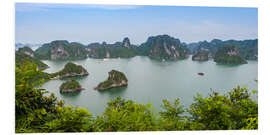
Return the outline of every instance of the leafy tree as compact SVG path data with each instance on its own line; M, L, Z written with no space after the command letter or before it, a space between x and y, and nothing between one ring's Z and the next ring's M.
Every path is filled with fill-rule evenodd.
M92 119L92 117L90 113L85 109L75 108L71 106L66 106L68 107L57 107L57 113L55 113L54 119L48 122L47 121L41 129L47 132L83 132L92 131L91 125Z
M242 88L238 86L238 87L233 89L233 91L229 92L228 95L222 95L218 93L214 92L207 97L203 98L198 94L195 98L195 102L190 107L189 112L191 115L191 119L193 127L192 128L203 130L209 130L242 129L257 129L258 113L258 104L252 100L246 88ZM200 125L199 127L195 125Z
M163 127L161 128L167 131L174 130L183 130L185 129L186 117L182 115L185 112L183 108L184 107L180 105L180 100L178 97L174 102L173 104L171 103L167 100L163 100L163 105L160 107L162 107L164 111L159 112L160 116L160 122L162 123L159 125Z
M97 116L97 117L94 124L93 123L94 129L94 131L145 131L152 131L157 130L157 125L156 120L153 114L152 107L150 104L145 105L141 104L137 104L130 100L127 101L119 97L109 102L105 111L101 116Z
M92 118L88 111L84 109L80 109L69 107L64 107L64 101L57 101L57 98L52 94L49 96L44 96L47 91L43 89L38 89L38 87L46 80L41 77L45 74L42 71L38 70L36 64L26 61L28 62L20 64L15 67L15 75L16 83L15 90L16 88L15 99L15 125L17 133L40 132L72 132L87 131L91 131L91 128L89 128L91 119ZM68 124L72 124L68 126Z
M194 99L195 101L186 111L190 114L185 114L185 109L180 104L180 99L176 99L172 104L167 100L163 100L162 111L160 111L158 115L154 113L153 108L151 104L139 104L132 101L123 99L119 97L108 102L104 113L98 116L94 117L85 109L75 108L71 106L64 106L64 100L57 100L53 93L49 96L44 95L47 91L38 87L45 81L43 72L37 68L37 65L29 61L16 64L15 71L15 87L16 91L15 94L16 98L15 105L15 127L17 133L44 132L71 132L114 131L149 131L172 130L206 130L249 129L258 129L258 106L257 102L253 101L249 92L246 88L236 87L231 91L224 95L214 92L210 93L207 97L203 97L198 94Z

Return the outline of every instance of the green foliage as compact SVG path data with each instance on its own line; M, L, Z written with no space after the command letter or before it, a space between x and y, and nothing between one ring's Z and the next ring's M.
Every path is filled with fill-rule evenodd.
M128 81L125 75L124 74L124 73L114 70L113 70L109 72L109 76L107 80L103 82L102 82L97 86L100 87L105 88L109 87L113 84L120 84L122 81L123 80L127 82Z
M42 70L48 68L48 65L45 64L41 61L34 57L29 56L25 54L18 52L16 52L15 55L15 62L18 67L19 65L26 62L27 61L33 63L37 65L38 69Z
M203 50L198 51L196 54L195 53L192 57L192 60L196 60L203 61L208 60L209 51Z
M68 74L72 74L76 73L74 74L79 74L83 73L88 74L87 70L82 67L81 65L77 65L71 62L69 62L63 67L65 68L60 71L52 74L52 76L58 76L56 75L62 76Z
M49 44L45 44L43 45L36 50L35 49L35 54L38 59L50 59L51 51L51 45Z
M188 50L186 46L181 44L179 39L176 39L167 35L159 35L157 36L153 36L148 38L146 42L139 46L137 50L139 55L149 56L150 57L156 59L165 59L172 60L179 59L183 59L187 57ZM178 56L176 55L177 53L178 55ZM169 51L170 53L167 52Z
M237 53L239 53L237 49L234 45L225 45L221 47L220 47L216 53L214 59L215 62L223 64L244 64L248 62L242 57ZM238 54L232 55L228 54L229 52L234 52Z
M164 111L159 112L160 116L160 122L161 122L160 126L161 126L163 130L169 131L184 130L185 128L186 121L186 117L182 115L185 111L184 112L183 106L180 106L180 100L181 99L177 98L172 105L168 100L163 100L163 105L160 107L162 107Z
M51 59L51 54L60 56L56 59L80 59L87 58L87 51L85 50L85 46L79 43L74 42L70 43L68 41L64 40L57 40L55 41L50 42L52 43L45 44L43 45L35 51L35 55L40 59ZM58 48L63 48L66 53L62 54L58 53Z
M52 94L49 96L44 96L47 91L43 89L38 89L38 87L46 80L41 77L44 73L42 71L38 70L36 65L28 61L20 65L16 65L15 72L16 85L15 87L16 91L15 96L15 123L16 133L42 132L74 132L91 131L91 128L89 128L90 122L92 118L87 110L63 106L64 102L62 100L58 101L56 97Z
M61 84L60 88L60 92L64 92L66 90L74 90L74 92L78 90L81 90L82 89L81 86L78 81L72 79L70 80L69 80Z
M153 110L151 105L147 104L148 105L138 104L137 104L130 100L127 101L118 97L114 100L109 101L107 107L105 111L101 116L97 116L97 117L93 125L94 127L94 131L100 132L101 131L153 131L158 129L156 123L157 125L156 120L153 114Z
M47 132L83 132L92 131L91 127L92 117L88 110L84 109L76 108L69 106L65 107L57 107L57 111L55 114L54 119L48 122L47 121L41 129Z
M242 88L238 87L233 89L233 91L229 92L228 95L221 95L215 92L214 92L207 97L203 99L199 94L195 98L195 102L190 107L189 112L192 116L191 119L193 124L202 126L194 128L196 129L203 130L212 129L210 130L241 129L257 129L258 127L256 126L258 115L258 104L251 99L247 89L246 88Z
M37 89L36 87L40 86L45 80L46 79L42 79L43 74L41 71L37 70L37 66L34 64L29 63L31 62L27 62L20 65L17 65L15 69L15 75L16 83L15 90L16 88L15 97L16 98L15 105L16 122L15 124L16 128L16 132L29 132L35 129L36 126L40 123L44 122L41 117L43 116L44 112L50 112L50 113L54 112L54 107L56 103L56 98L53 93L51 96L43 96L44 93L48 92L42 89Z
M23 47L18 49L19 54L20 53L23 53L28 52L30 54L34 54L34 52L30 47L26 46Z
M26 62L21 64L16 64L15 73L16 84L15 103L15 125L16 133L57 132L90 132L94 131L98 132L103 131L151 131L174 130L206 130L249 129L258 129L258 103L250 99L250 95L247 89L239 87L235 88L230 92L224 95L214 92L203 98L202 96L198 95L194 98L195 102L186 110L180 104L180 99L176 99L172 104L167 100L163 100L162 110L158 114L154 113L153 108L151 104L139 104L129 100L122 99L119 97L108 102L104 113L98 116L94 117L85 109L76 108L69 106L64 106L64 100L57 101L57 98L52 94L49 96L45 96L46 90L37 88L47 79L42 78L43 72L37 69L36 65L30 62Z
M193 103L190 107L189 113L192 115L192 121L193 121L199 125L202 125L196 130L216 130L229 129L233 129L233 123L230 118L230 114L232 110L232 107L228 98L217 93L211 93L208 98L203 98L199 95L198 94L195 98L195 103Z
M89 53L89 57L96 58L107 58L107 55L110 58L116 58L120 57L123 58L127 58L134 57L136 54L136 52L134 48L136 48L135 46L131 46L130 48L125 47L121 45L103 45L100 44L96 45L90 45L86 48L91 49Z
M189 48L191 52L197 52L201 50L202 49L207 49L214 57L218 50L218 49L224 46L229 46L234 45L239 51L239 56L247 60L257 60L258 58L258 39L252 40L245 40L241 41L233 40L222 41L222 40L215 39L210 42L204 41L196 43L192 43L188 45L188 49Z

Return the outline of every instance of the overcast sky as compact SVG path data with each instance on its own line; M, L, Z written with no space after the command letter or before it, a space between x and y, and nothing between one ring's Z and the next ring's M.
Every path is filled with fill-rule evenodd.
M202 41L205 40L210 41L213 39L220 39L224 40L233 39L239 40L250 39L254 39L258 37L258 12L257 8L242 8L208 7L194 7L172 6L142 6L98 5L51 4L45 4L17 3L15 8L16 12L15 19L15 37L16 43L36 43L41 44L50 42L54 40L67 40L71 42L79 42L87 45L88 44L94 42L100 42L104 41L108 43L113 43L117 41L122 41L124 37L129 37L132 44L140 44L146 41L148 37L163 34L167 34L176 38L179 38L181 42L186 42L186 43Z

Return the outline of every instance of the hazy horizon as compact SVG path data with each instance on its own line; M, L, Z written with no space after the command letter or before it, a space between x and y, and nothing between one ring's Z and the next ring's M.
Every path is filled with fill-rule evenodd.
M98 42L100 43L104 41L110 44L123 40L124 37L129 37L131 44L139 45L147 40L148 36L153 36L167 34L175 38L179 38L181 42L189 43L203 41L210 41L214 39L227 40L239 40L258 39L258 8L243 8L221 7L198 7L176 6L148 6L116 5L99 5L77 4L44 4L22 3L16 3L15 8L15 43L32 44L41 44L48 43L55 40L66 40L70 42L78 42L87 45L90 43Z

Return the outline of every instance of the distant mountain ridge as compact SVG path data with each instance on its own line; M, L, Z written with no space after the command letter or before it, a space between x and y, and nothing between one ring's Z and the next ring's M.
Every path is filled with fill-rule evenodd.
M236 47L239 52L239 56L247 60L257 60L258 52L258 40L228 40L224 41L217 39L215 39L209 42L207 41L202 41L194 43L187 44L182 42L178 39L165 34L165 35L150 36L145 42L139 45L133 45L130 41L128 37L126 37L120 42L116 42L112 44L109 44L105 42L99 43L92 43L85 45L75 42L69 42L66 40L56 40L49 43L44 44L33 52L38 59L49 59L53 60L72 59L84 59L88 57L93 58L97 58L101 59L106 58L128 58L136 56L147 56L153 59L166 60L174 60L183 59L187 58L190 54L194 56L193 60L207 60L210 58L214 58L218 50L223 46L228 45L232 45Z
M228 45L232 45L236 47L239 51L239 55L245 59L248 60L257 60L258 58L258 39L250 40L228 40L224 41L217 39L213 39L215 40L209 41L211 42L203 41L196 43L191 43L192 47L189 47L189 48L192 53L192 54L196 54L200 52L201 50L205 50L209 51L210 55L208 56L212 57L215 57L215 55L220 47Z

